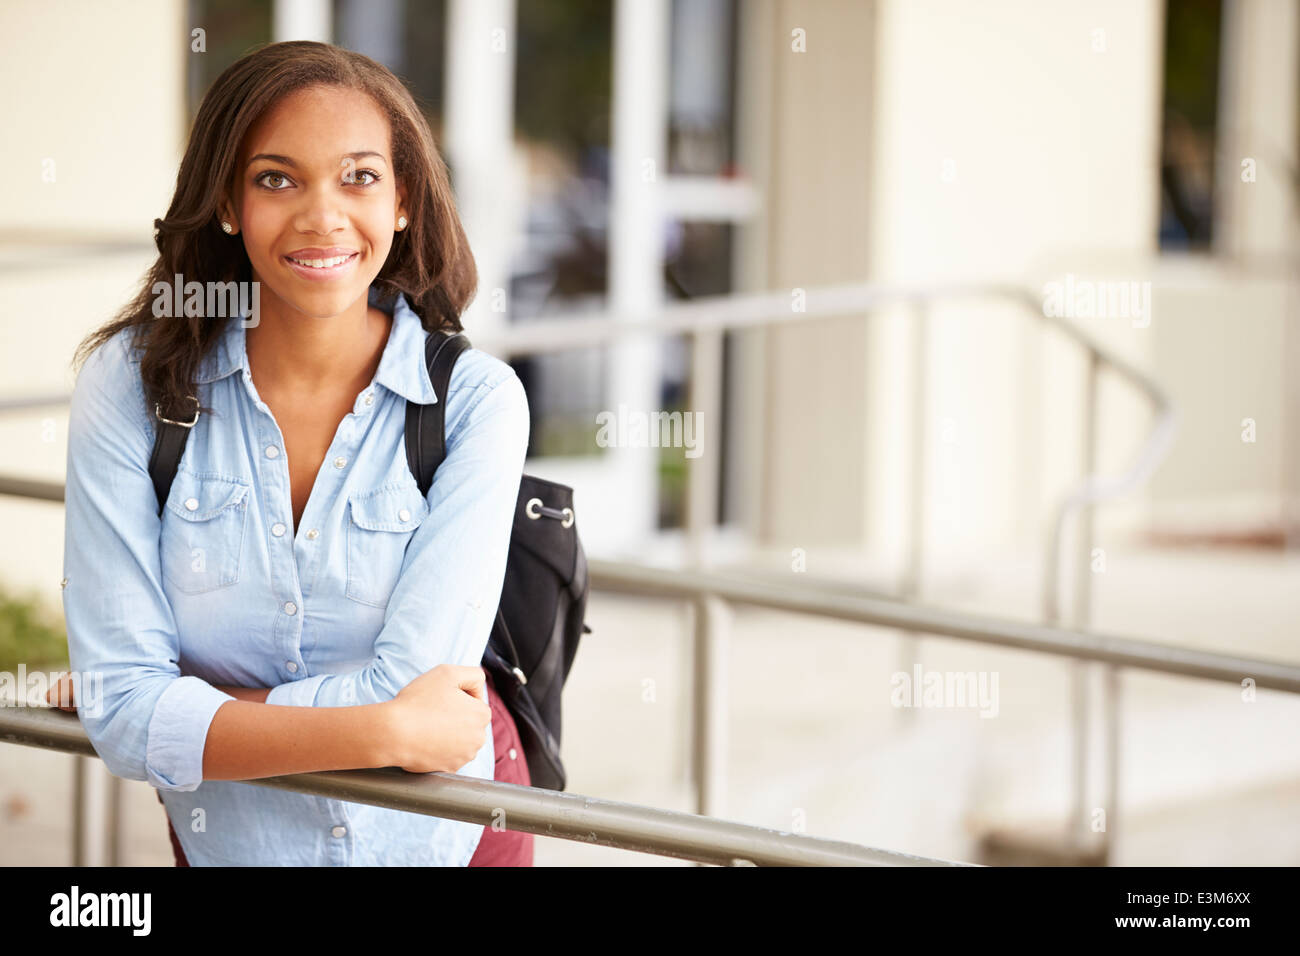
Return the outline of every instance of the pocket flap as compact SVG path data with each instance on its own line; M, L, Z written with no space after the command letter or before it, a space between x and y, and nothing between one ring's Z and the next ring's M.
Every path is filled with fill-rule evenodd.
M167 502L167 508L182 518L191 521L207 521L226 509L240 504L247 496L251 485L239 478L217 475L199 475L182 469L177 471Z
M356 526L369 530L398 532L411 531L419 526L430 510L427 502L413 481L408 484L392 485L368 491L353 492L349 497L351 519Z

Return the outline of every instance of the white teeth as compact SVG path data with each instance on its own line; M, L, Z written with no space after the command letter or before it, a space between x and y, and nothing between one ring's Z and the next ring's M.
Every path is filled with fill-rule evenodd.
M336 266L345 262L352 257L350 255L345 255L326 259L316 259L306 260L289 257L295 262L301 265L312 268L328 268Z

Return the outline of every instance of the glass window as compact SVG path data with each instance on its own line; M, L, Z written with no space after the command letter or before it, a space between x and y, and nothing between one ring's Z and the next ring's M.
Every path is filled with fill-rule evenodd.
M205 52L190 52L188 63L188 107L191 124L196 115L203 95L220 74L231 64L255 47L272 40L272 0L230 0L226 3L215 0L189 0L189 30L203 28Z
M1217 144L1217 118L1222 10L1221 0L1169 0L1166 11L1163 121L1161 167L1161 199L1159 243L1162 249L1207 250L1213 238L1214 174Z

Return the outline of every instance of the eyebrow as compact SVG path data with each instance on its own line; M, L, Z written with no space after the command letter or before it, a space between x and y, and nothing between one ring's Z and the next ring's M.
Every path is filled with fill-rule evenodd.
M298 164L291 158L284 155L260 153L250 158L247 167L260 160L266 160L284 165L293 168L298 168ZM387 162L386 157L381 153L369 150L363 150L345 154L343 158L349 158L355 160L359 160L365 157L372 156L377 157Z

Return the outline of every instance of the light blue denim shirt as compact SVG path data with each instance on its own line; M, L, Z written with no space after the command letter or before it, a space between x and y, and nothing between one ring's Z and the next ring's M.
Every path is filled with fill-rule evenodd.
M271 687L268 705L343 706L387 701L418 675L442 663L479 666L498 605L530 425L526 393L509 364L474 349L457 360L446 400L447 455L426 498L405 463L405 403L437 401L422 355L427 334L403 295L385 306L372 287L370 300L395 316L375 377L338 426L297 529L293 528L289 476L282 432L249 375L243 321L232 317L196 376L200 402L213 409L194 425L160 519L148 468L154 436L154 413L147 407L129 329L93 352L77 379L70 409L63 595L72 672L102 676L99 707L78 709L93 746L113 774L156 786L191 865L468 865L484 825L294 793L243 782L202 780L206 734L216 709L232 698L213 685ZM491 731L477 756L457 773L492 779L494 751Z

